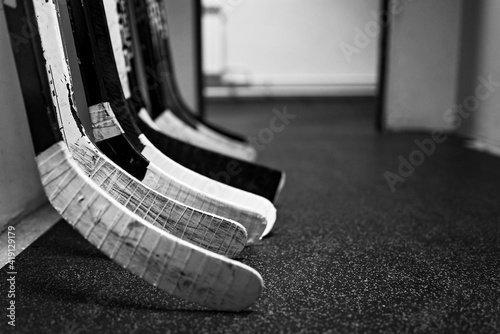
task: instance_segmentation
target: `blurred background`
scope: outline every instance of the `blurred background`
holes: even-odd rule
[[[205,87],[205,96],[210,97],[232,96],[329,95],[347,94],[374,95],[376,91],[379,51],[378,45],[379,31],[375,31],[370,43],[354,57],[346,57],[341,44],[353,39],[353,30],[348,27],[364,27],[366,23],[377,18],[380,7],[380,1],[317,0],[313,1],[295,0],[279,0],[275,1],[253,0],[224,1],[220,0],[203,0],[202,7],[203,70]]]
[[[184,96],[192,107],[204,108],[199,98],[321,96],[376,96],[380,57],[380,27],[375,23],[362,49],[352,50],[358,29],[364,29],[367,22],[377,22],[383,1],[377,0],[360,1],[326,0],[305,1],[301,0],[278,0],[274,1],[254,0],[173,0],[168,2],[173,51],[180,83]]]
[[[500,14],[500,5],[497,1],[447,0],[364,0],[356,1],[334,0],[202,0],[169,0],[168,4],[174,56],[183,96],[192,108],[202,113],[210,102],[219,101],[272,98],[307,98],[374,97],[374,125],[383,130],[404,131],[408,130],[429,131],[439,128],[494,145],[500,145],[500,98],[495,94],[473,109],[481,111],[464,117],[456,109],[480,84],[478,77],[499,76],[499,65],[496,61],[500,56],[497,38],[498,24],[494,19]]]

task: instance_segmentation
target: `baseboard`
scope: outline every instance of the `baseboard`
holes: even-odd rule
[[[236,98],[243,98],[282,97],[347,97],[370,96],[376,96],[377,92],[377,86],[369,84],[355,84],[351,85],[315,85],[307,86],[295,85],[273,86],[236,86],[214,87],[209,87],[205,88],[204,94],[207,99]]]
[[[499,156],[500,158],[500,145],[483,140],[479,139],[471,139],[466,142],[466,147],[478,151],[490,154],[495,156]]]
[[[13,232],[15,236],[15,249],[14,253],[16,257],[53,226],[62,219],[60,216],[52,206],[48,202],[31,213],[19,219],[8,224],[0,234],[0,268],[2,268],[8,263],[9,259],[8,253],[9,251],[8,243],[9,231],[9,225],[15,229]]]

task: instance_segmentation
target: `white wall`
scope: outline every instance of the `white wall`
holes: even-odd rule
[[[461,14],[462,0],[394,0],[400,2],[393,20],[390,32],[390,38],[386,92],[385,123],[387,128],[394,130],[409,129],[417,129],[430,130],[437,128],[442,128],[446,130],[453,130],[453,122],[445,121],[444,115],[449,108],[453,107],[457,97],[457,87],[460,37],[461,31]]]
[[[229,79],[247,81],[256,85],[269,84],[273,85],[292,84],[304,85],[311,84],[376,84],[378,58],[378,36],[371,37],[366,46],[347,60],[341,46],[343,44],[355,45],[356,27],[364,31],[366,23],[376,21],[370,11],[379,12],[380,2],[376,0],[358,1],[334,0],[253,0],[225,1],[221,0],[227,19],[226,31],[227,35],[227,67],[232,73]],[[206,49],[220,48],[220,36],[216,30],[217,26],[213,23],[214,29],[212,34],[205,37]],[[217,68],[218,59],[213,58],[214,67],[207,63],[206,68]],[[217,56],[217,51],[208,55]]]
[[[475,91],[479,83],[478,77],[486,78],[491,75],[493,81],[500,84],[500,19],[500,1],[494,0],[470,0],[465,2],[465,9],[463,33],[463,40],[459,94],[459,103],[466,100],[467,96],[475,95]],[[463,135],[474,138],[495,146],[500,146],[500,87],[494,87],[494,91],[489,98],[481,102],[478,110],[470,113],[469,117],[463,117],[463,124],[458,131]]]
[[[3,4],[0,13],[0,62],[0,172],[0,231],[13,219],[25,214],[47,201],[42,188],[34,158],[34,152],[17,74],[3,11]]]

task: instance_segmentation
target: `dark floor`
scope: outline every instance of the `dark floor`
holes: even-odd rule
[[[374,130],[374,102],[370,100],[357,101],[341,100],[311,103],[284,101],[217,105],[218,112],[210,111],[212,120],[254,136],[271,123],[273,107],[281,110],[286,104],[288,112],[298,116],[261,151],[261,162],[286,170],[289,180],[278,205],[279,217],[273,234],[259,244],[245,250],[240,260],[258,270],[264,278],[266,287],[260,300],[246,312],[236,314],[212,312],[170,297],[129,274],[106,259],[64,223],[60,223],[18,258],[18,288],[17,331],[28,333],[240,333],[336,333],[379,332],[388,333],[469,332],[498,333],[500,328],[500,188],[497,183],[500,177],[500,159],[462,148],[462,143],[454,137],[439,145],[434,153],[392,193],[383,175],[386,171],[397,172],[399,155],[407,158],[417,148],[414,139],[426,139],[428,135],[404,134],[377,134]],[[6,294],[6,274],[0,273],[0,292]],[[0,332],[6,332],[6,319],[3,314]]]

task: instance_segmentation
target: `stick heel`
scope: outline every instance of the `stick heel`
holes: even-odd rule
[[[236,256],[245,248],[247,237],[247,231],[241,224],[225,219],[224,229],[210,230],[211,219],[202,212],[172,200],[145,186],[120,169],[105,157],[97,154],[93,148],[84,139],[75,144],[70,144],[70,149],[72,153],[72,157],[78,164],[81,169],[121,204],[140,217],[174,235],[189,241],[196,245],[215,252],[220,249],[224,251],[221,255]],[[211,239],[215,242],[205,243],[203,238],[208,228],[208,233],[218,233]],[[236,234],[229,245],[223,241],[229,239],[226,234]],[[216,216],[216,221],[223,219]],[[129,189],[131,185],[135,187],[133,190]],[[194,225],[196,229],[188,228]],[[224,244],[216,244],[217,241]]]
[[[134,218],[133,214],[125,213],[118,203],[103,193],[91,182],[86,177],[71,160],[67,147],[61,141],[36,157],[40,173],[45,176],[42,181],[48,194],[56,194],[50,198],[52,204],[75,229],[101,251],[120,265],[148,282],[173,295],[217,310],[237,311],[248,307],[259,297],[262,287],[262,280],[259,274],[249,267],[230,260],[224,257],[204,250],[179,239],[174,239],[152,225]],[[223,224],[223,219],[216,226]],[[245,281],[245,286],[240,285]],[[66,208],[64,212],[60,208]]]
[[[274,221],[268,222],[267,218],[256,212],[232,203],[219,200],[216,196],[208,196],[205,192],[200,192],[191,187],[189,183],[181,178],[174,178],[153,163],[148,166],[148,171],[142,181],[144,184],[157,192],[168,197],[175,195],[173,199],[181,201],[184,204],[199,210],[229,219],[237,222],[244,226],[248,233],[248,237],[247,244],[251,244],[263,236],[267,224],[274,224]],[[89,112],[92,125],[94,138],[98,141],[103,141],[125,134],[109,103],[100,103],[89,107]],[[183,233],[180,238],[185,238]]]

